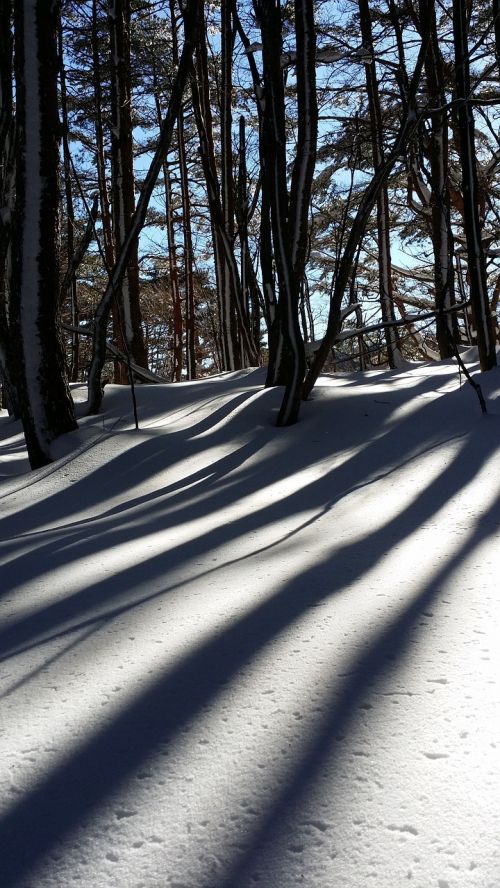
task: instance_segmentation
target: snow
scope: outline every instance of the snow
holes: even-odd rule
[[[0,883],[3,888],[250,888],[360,888],[498,888],[500,871],[499,498],[500,370],[479,376],[490,412],[483,417],[471,386],[462,385],[453,361],[321,378],[297,425],[282,430],[274,426],[283,390],[263,389],[264,370],[242,371],[192,383],[138,387],[140,430],[134,431],[129,391],[107,385],[101,416],[80,418],[80,429],[53,442],[54,464],[30,474],[18,425],[0,414],[0,630],[2,663],[0,694]],[[464,356],[475,373],[478,360],[473,350]]]

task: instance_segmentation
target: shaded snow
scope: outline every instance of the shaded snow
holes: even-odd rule
[[[403,370],[322,378],[296,427],[274,427],[282,391],[262,389],[263,371],[238,372],[205,381],[138,388],[140,431],[134,431],[128,391],[107,386],[102,416],[82,419],[80,430],[56,441],[58,463],[28,475],[18,426],[0,415],[1,710],[0,723],[0,885],[22,888],[251,888],[333,888],[401,888],[497,888],[500,883],[499,530],[500,372],[480,376],[491,413],[483,418],[471,387],[460,388],[456,366],[409,365]]]

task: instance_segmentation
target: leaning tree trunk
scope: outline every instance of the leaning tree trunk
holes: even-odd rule
[[[417,131],[419,123],[416,105],[417,95],[425,59],[428,50],[430,35],[430,28],[428,23],[422,35],[422,40],[415,67],[408,89],[407,104],[400,127],[391,151],[386,157],[382,166],[375,171],[373,178],[361,195],[361,199],[341,256],[339,260],[331,300],[326,332],[320,346],[317,350],[303,386],[303,397],[307,398],[310,394],[327,357],[339,334],[342,321],[342,302],[352,270],[355,254],[364,235],[367,223],[378,196],[394,166],[406,149],[407,144]],[[435,0],[430,0],[430,8]]]
[[[497,365],[494,327],[487,289],[486,264],[482,241],[478,207],[478,182],[475,149],[474,117],[470,100],[470,83],[467,16],[464,0],[453,0],[453,22],[455,49],[455,69],[457,110],[459,134],[459,150],[462,172],[462,188],[464,204],[464,225],[466,238],[471,307],[477,335],[477,342],[481,369],[485,371]]]
[[[15,56],[17,144],[16,159],[16,200],[12,242],[11,321],[17,347],[16,378],[21,417],[31,466],[37,468],[51,462],[50,444],[58,436],[76,428],[74,409],[64,374],[64,363],[56,327],[56,314],[59,290],[58,241],[59,194],[58,189],[59,154],[59,126],[57,92],[58,57],[57,48],[57,6],[38,0],[26,0],[15,4]]]

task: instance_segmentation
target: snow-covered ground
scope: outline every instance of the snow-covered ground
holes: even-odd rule
[[[490,413],[482,417],[474,391],[461,383],[453,362],[394,370],[322,378],[298,425],[284,430],[273,426],[282,391],[262,389],[263,371],[239,372],[200,382],[138,388],[140,431],[133,429],[129,392],[108,386],[100,418],[82,418],[80,430],[57,441],[56,463],[30,474],[18,425],[0,415],[0,885],[4,888],[295,888],[500,888],[500,370],[480,376]]]

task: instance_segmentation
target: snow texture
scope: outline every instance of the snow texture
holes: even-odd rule
[[[4,888],[272,888],[403,888],[498,888],[500,883],[499,530],[500,371],[480,376],[490,413],[483,418],[472,388],[460,384],[456,365],[408,364],[404,369],[322,377],[298,424],[283,430],[273,426],[283,392],[262,387],[263,371],[242,371],[192,383],[138,387],[140,430],[134,431],[128,390],[107,386],[103,412],[53,444],[55,463],[30,474],[19,426],[0,415],[0,644],[0,885]]]

